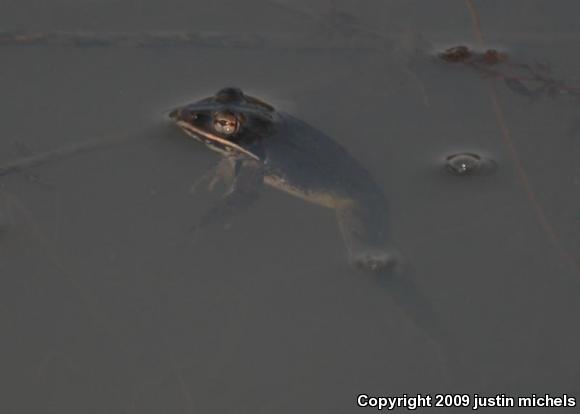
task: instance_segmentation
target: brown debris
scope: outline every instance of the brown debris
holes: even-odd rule
[[[464,45],[459,45],[445,50],[437,55],[439,59],[451,63],[459,63],[477,72],[484,77],[503,81],[506,86],[513,92],[531,99],[538,99],[544,97],[553,98],[564,95],[577,100],[580,99],[580,88],[555,78],[551,74],[551,68],[546,63],[536,62],[529,64],[511,61],[506,54],[495,49],[488,49],[482,52],[475,51]]]
[[[458,46],[449,48],[444,51],[438,55],[440,59],[449,62],[455,63],[460,62],[464,62],[468,60],[472,57],[472,51],[468,47],[464,46]]]
[[[507,55],[494,49],[488,49],[480,56],[479,60],[483,63],[488,65],[492,65],[503,62],[507,59]]]
[[[438,57],[446,62],[457,63],[477,62],[481,64],[492,65],[503,62],[507,59],[507,55],[495,49],[486,49],[483,53],[477,52],[463,45],[452,47],[438,54]]]

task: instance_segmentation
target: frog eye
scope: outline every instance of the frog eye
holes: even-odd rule
[[[213,125],[214,130],[220,134],[229,135],[233,134],[238,131],[239,127],[239,122],[237,117],[233,114],[223,112],[225,113],[218,113],[214,114]]]

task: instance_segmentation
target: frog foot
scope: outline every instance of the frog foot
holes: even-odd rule
[[[403,262],[401,254],[396,249],[387,249],[389,250],[371,251],[366,251],[353,255],[351,261],[354,267],[360,270],[373,273],[392,272],[399,273],[401,270]]]
[[[223,183],[226,188],[230,186],[232,182],[234,173],[231,159],[223,159],[216,165],[215,165],[207,171],[190,186],[189,193],[192,194],[196,194],[201,186],[207,183],[207,191],[213,191],[219,183]]]

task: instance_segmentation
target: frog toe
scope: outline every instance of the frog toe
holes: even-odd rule
[[[373,251],[371,250],[358,253],[352,256],[351,261],[354,267],[360,270],[374,273],[385,272],[391,272],[393,271],[398,273],[401,269],[403,262],[402,254],[395,249],[387,249],[383,250]]]

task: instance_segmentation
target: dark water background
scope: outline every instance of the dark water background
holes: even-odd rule
[[[80,140],[133,134],[144,139],[104,151],[94,151],[2,178],[0,198],[0,334],[0,411],[6,413],[189,413],[354,412],[357,393],[385,395],[445,392],[579,395],[580,341],[578,330],[580,275],[577,267],[580,232],[579,102],[566,95],[532,100],[470,70],[437,62],[432,51],[458,44],[479,45],[466,1],[335,1],[288,1],[290,8],[265,0],[229,1],[187,1],[5,0],[1,5],[0,29],[32,32],[77,31],[142,33],[150,31],[252,33],[265,40],[265,47],[165,47],[33,45],[0,47],[0,159],[4,162]],[[454,334],[455,347],[443,349],[462,369],[453,379],[441,362],[438,349],[399,309],[384,290],[346,265],[344,248],[332,213],[269,189],[255,207],[235,220],[232,227],[192,240],[187,230],[219,195],[202,191],[191,194],[190,187],[218,158],[165,122],[167,109],[211,93],[226,85],[236,85],[325,131],[369,169],[389,197],[392,238],[412,266],[414,279]],[[579,86],[577,3],[570,1],[497,1],[475,1],[486,45],[501,48],[518,62],[547,62],[557,79]],[[493,158],[499,167],[493,175],[458,178],[444,173],[440,160],[457,151],[477,152]]]

